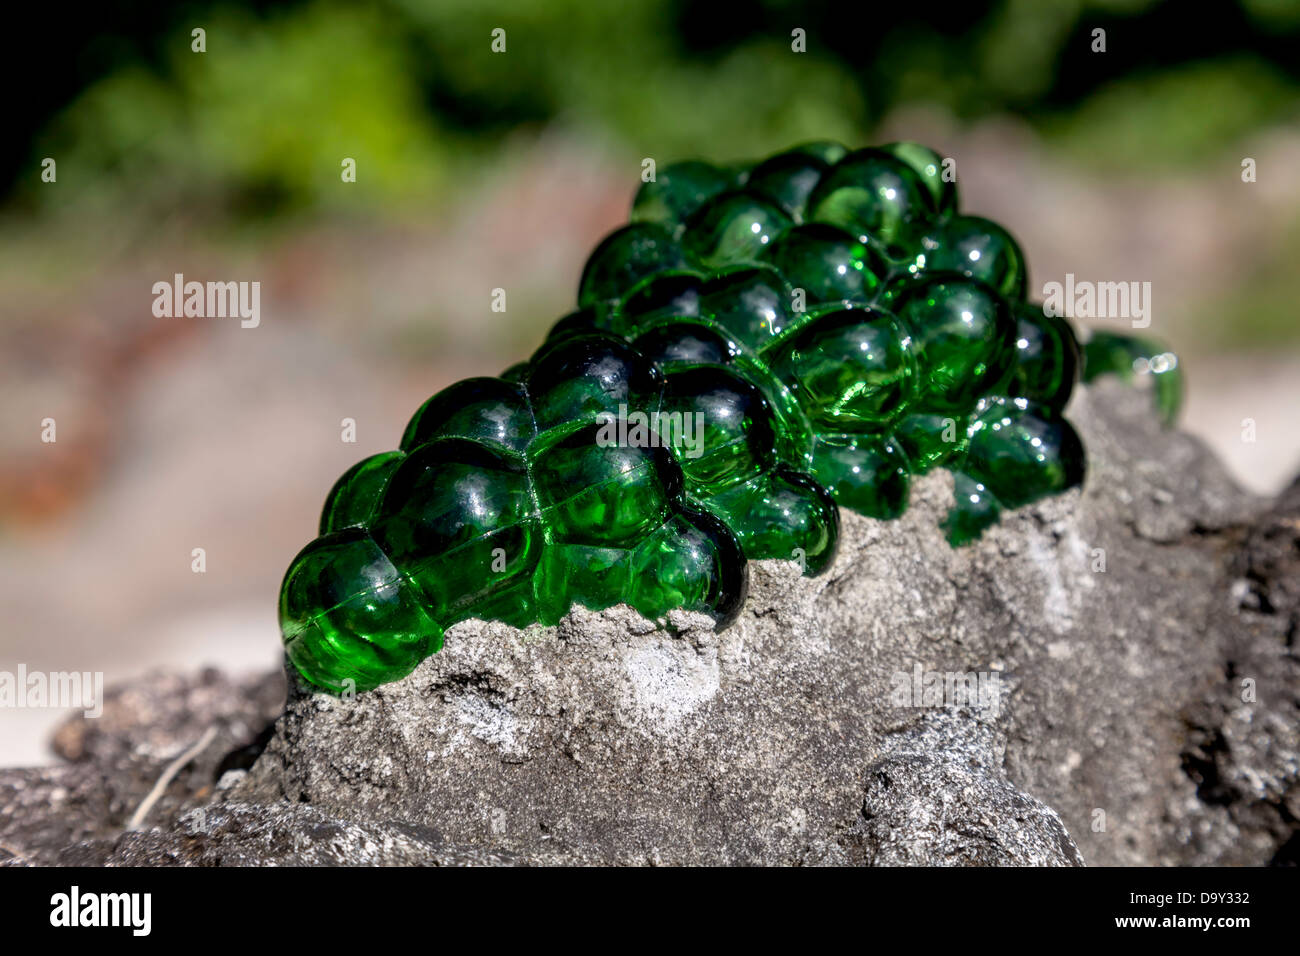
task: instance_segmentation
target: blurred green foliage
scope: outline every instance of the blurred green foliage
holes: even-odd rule
[[[134,46],[112,43],[62,103],[37,101],[11,184],[10,204],[32,211],[166,207],[182,197],[224,214],[341,206],[388,210],[455,190],[509,134],[560,122],[614,148],[667,158],[705,152],[719,159],[762,154],[789,142],[814,138],[865,139],[873,123],[894,106],[924,101],[962,117],[1005,111],[1022,115],[1080,162],[1130,170],[1212,161],[1228,141],[1296,114],[1300,4],[1292,0],[1246,0],[1197,4],[1194,24],[1188,3],[1151,0],[1011,0],[959,3],[942,0],[884,13],[877,5],[783,0],[723,0],[706,6],[659,0],[596,4],[574,0],[515,0],[488,6],[476,0],[385,0],[363,7],[322,0],[256,5],[213,2],[157,7],[156,34]],[[38,189],[39,162],[42,156],[58,156],[61,190]],[[334,189],[345,155],[358,162],[357,189]],[[791,54],[791,29],[807,30],[807,55]],[[207,53],[191,53],[190,29],[206,29]],[[1107,53],[1091,53],[1091,31],[1107,29]],[[506,53],[491,52],[491,30],[506,29]]]
[[[1149,169],[1163,164],[1184,165],[1215,161],[1254,130],[1296,116],[1296,88],[1280,71],[1252,59],[1235,58],[1192,64],[1119,82],[1088,99],[1077,111],[1045,122],[1045,131],[1076,160],[1113,171]]]
[[[188,29],[171,36],[161,72],[130,65],[97,81],[51,123],[42,151],[59,158],[65,189],[43,192],[67,207],[85,209],[87,203],[133,202],[167,204],[185,196],[237,210],[276,208],[352,195],[350,191],[328,188],[339,182],[342,157],[353,157],[363,170],[364,198],[372,202],[430,190],[444,180],[447,156],[454,148],[425,109],[420,92],[403,66],[404,48],[376,11],[315,4],[258,18],[226,9],[200,21],[206,32],[207,53],[193,53]]]

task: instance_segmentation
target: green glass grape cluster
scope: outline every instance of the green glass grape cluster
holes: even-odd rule
[[[318,537],[295,558],[281,587],[280,618],[287,656],[308,682],[333,691],[364,690],[401,677],[441,645],[444,630],[467,618],[554,624],[576,603],[596,610],[624,602],[654,620],[679,607],[710,613],[724,626],[745,601],[748,559],[794,559],[811,575],[831,564],[839,537],[839,507],[887,520],[906,510],[912,477],[943,466],[955,477],[956,501],[943,526],[954,546],[975,538],[1003,512],[1080,484],[1086,467],[1083,444],[1061,413],[1080,375],[1081,349],[1068,323],[1027,302],[1025,261],[1014,239],[995,222],[958,213],[956,187],[938,154],[907,142],[851,152],[834,143],[801,146],[741,170],[692,161],[665,167],[635,196],[631,223],[602,240],[583,270],[577,310],[559,321],[534,357],[494,378],[466,379],[428,399],[408,424],[399,450],[366,458],[343,475],[327,497]],[[1119,338],[1097,354],[1099,370],[1120,371],[1158,352]]]

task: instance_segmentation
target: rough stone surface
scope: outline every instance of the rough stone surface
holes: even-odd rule
[[[174,830],[133,831],[118,842],[111,860],[116,865],[266,865],[409,865],[432,866],[504,865],[514,862],[513,858],[470,847],[446,847],[436,832],[423,827],[396,822],[362,823],[339,819],[308,805],[278,803],[270,806],[229,803],[195,808],[182,816]],[[79,862],[71,853],[59,862]]]
[[[1082,391],[1070,412],[1090,451],[1086,488],[1011,514],[972,547],[953,551],[937,526],[951,496],[951,480],[941,473],[917,482],[908,514],[890,523],[846,515],[841,553],[827,575],[805,580],[792,563],[754,563],[749,601],[737,623],[718,634],[704,617],[678,613],[660,628],[624,608],[576,612],[552,630],[467,621],[448,632],[445,648],[402,681],[346,701],[312,693],[291,677],[287,705],[256,764],[221,775],[211,753],[177,777],[144,831],[121,834],[122,822],[164,765],[215,719],[190,709],[184,680],[150,723],[124,724],[105,738],[74,720],[60,738],[85,740],[80,762],[34,771],[0,771],[0,839],[17,862],[206,863],[398,863],[1183,864],[1295,862],[1300,808],[1300,671],[1294,645],[1300,606],[1300,486],[1270,504],[1244,495],[1194,439],[1156,427],[1148,396],[1108,383]],[[250,683],[215,720],[244,722],[209,750],[220,753],[256,741],[262,683]],[[72,824],[31,796],[57,787],[80,803]],[[91,767],[110,784],[102,795],[78,768]],[[133,755],[136,740],[153,741],[148,761]],[[968,684],[997,692],[954,699]]]
[[[51,743],[60,763],[47,767],[0,771],[0,863],[57,864],[64,849],[77,843],[81,863],[102,862],[168,765],[213,727],[215,734],[203,752],[179,771],[144,819],[144,824],[170,827],[184,810],[212,799],[219,770],[249,766],[264,744],[266,729],[283,708],[285,681],[281,673],[273,673],[236,681],[211,668],[190,676],[156,674],[106,692],[101,716],[95,719],[75,718],[60,726]]]
[[[925,716],[907,731],[887,738],[881,758],[868,768],[866,788],[854,842],[858,851],[851,860],[869,865],[953,865],[1028,866],[1083,865],[1083,860],[1059,817],[1051,808],[1017,790],[1006,779],[1002,768],[1006,743],[981,713],[948,709]]]

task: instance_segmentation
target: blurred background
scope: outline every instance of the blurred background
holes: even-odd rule
[[[7,139],[0,166],[0,669],[104,671],[110,683],[154,667],[260,669],[280,660],[275,601],[282,571],[314,534],[321,501],[338,475],[360,457],[396,446],[407,418],[426,397],[460,377],[494,373],[531,353],[551,323],[573,306],[581,265],[599,238],[624,220],[645,158],[736,160],[762,156],[805,139],[838,139],[852,145],[913,138],[956,160],[963,208],[1003,222],[1027,251],[1031,290],[1064,278],[1152,282],[1154,335],[1179,351],[1189,378],[1183,424],[1215,448],[1245,487],[1272,494],[1300,468],[1300,268],[1300,0],[1231,0],[1193,4],[1147,0],[1014,0],[878,4],[640,0],[604,5],[572,0],[182,3],[158,1],[96,6],[9,38],[49,68],[32,73],[18,57],[5,58]],[[189,279],[261,282],[261,325],[245,330],[236,319],[154,318],[152,285],[178,273]],[[0,765],[43,762],[56,711],[0,710]],[[340,179],[343,158],[356,159],[356,183]],[[1242,161],[1255,159],[1258,182],[1242,183]],[[356,443],[341,441],[343,418],[356,420]],[[507,311],[491,311],[495,288],[507,290]],[[792,52],[792,30],[806,31],[806,53]],[[490,50],[495,28],[506,30],[506,52]],[[55,419],[57,441],[42,442],[43,420]],[[205,30],[206,53],[192,51],[194,28]],[[46,157],[56,160],[56,182],[41,180]],[[205,549],[206,571],[192,570],[194,548]],[[1093,52],[1095,29],[1105,30],[1105,52]]]

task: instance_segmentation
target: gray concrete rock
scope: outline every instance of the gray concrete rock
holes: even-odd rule
[[[391,821],[367,823],[339,819],[308,805],[279,803],[271,805],[228,803],[195,808],[182,816],[171,830],[132,831],[119,840],[111,857],[114,865],[214,865],[237,866],[260,865],[402,865],[435,866],[506,865],[514,862],[512,858],[470,847],[450,847],[443,844],[437,833],[417,826]],[[61,863],[78,863],[74,850],[60,859]]]
[[[282,710],[285,691],[284,675],[275,672],[237,681],[211,668],[192,675],[153,674],[107,691],[100,718],[78,717],[62,724],[51,743],[61,762],[48,767],[0,771],[0,863],[55,864],[66,847],[84,844],[79,857],[86,863],[102,862],[168,766],[212,731],[207,747],[177,772],[146,813],[142,824],[170,826],[184,810],[211,800],[218,770],[250,766],[265,742],[267,726]]]
[[[1145,395],[1108,383],[1080,393],[1071,411],[1090,452],[1086,488],[1008,515],[972,547],[950,549],[937,526],[951,499],[951,479],[940,473],[916,482],[908,514],[889,523],[845,515],[841,552],[827,575],[807,580],[786,562],[753,563],[749,601],[737,622],[720,633],[702,616],[676,612],[660,627],[625,608],[576,612],[554,629],[466,621],[448,632],[445,648],[404,680],[348,700],[313,693],[291,676],[286,707],[258,760],[246,773],[212,774],[210,793],[182,789],[152,830],[114,836],[121,813],[75,831],[51,831],[34,802],[0,802],[0,833],[18,860],[133,863],[296,862],[408,863],[1175,864],[1286,862],[1295,858],[1298,801],[1296,624],[1300,619],[1300,491],[1270,504],[1242,494],[1194,439],[1157,428]],[[47,786],[62,769],[0,772],[0,795],[26,772]],[[110,777],[122,755],[109,748],[98,765]]]
[[[875,866],[938,865],[1039,866],[1083,865],[1082,857],[1058,815],[1049,807],[1016,789],[1006,780],[1003,769],[1005,742],[981,713],[947,708],[927,715],[903,732],[886,738],[881,758],[868,768],[864,797],[854,842],[859,852],[852,861]]]

